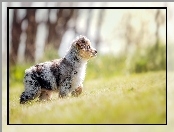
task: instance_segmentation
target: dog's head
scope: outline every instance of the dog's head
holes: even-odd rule
[[[80,35],[81,36],[77,37],[73,44],[76,48],[77,49],[80,56],[85,59],[89,59],[97,55],[97,50],[92,47],[91,44],[90,40],[88,39],[84,36]]]

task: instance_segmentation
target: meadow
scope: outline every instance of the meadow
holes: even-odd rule
[[[124,64],[118,62],[122,60],[108,59],[108,57],[102,58],[99,57],[98,59],[95,58],[90,61],[87,68],[86,78],[84,82],[84,89],[82,94],[78,97],[70,97],[63,99],[59,99],[57,94],[55,93],[51,101],[45,101],[39,102],[36,100],[32,101],[27,104],[23,105],[19,104],[19,97],[21,93],[24,89],[22,81],[23,77],[24,71],[29,65],[19,65],[15,68],[10,70],[11,74],[10,75],[9,98],[9,123],[12,124],[166,124],[166,71],[164,70],[142,72],[140,73],[134,73],[126,72],[125,68],[123,68]]]

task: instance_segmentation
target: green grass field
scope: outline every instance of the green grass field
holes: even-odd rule
[[[157,71],[155,72],[150,72],[138,74],[124,75],[116,75],[108,77],[103,77],[90,79],[89,77],[85,80],[84,85],[84,90],[82,94],[78,97],[71,97],[64,99],[58,99],[57,94],[54,94],[52,101],[44,102],[39,102],[33,101],[30,103],[23,105],[19,105],[19,97],[21,93],[24,89],[22,83],[17,83],[10,87],[9,100],[9,123],[12,124],[70,124],[89,124],[87,123],[94,124],[106,123],[121,124],[166,124],[166,71]],[[91,76],[89,72],[87,72],[87,76]]]

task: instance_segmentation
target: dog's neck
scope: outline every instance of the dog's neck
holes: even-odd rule
[[[88,60],[83,58],[80,56],[79,55],[77,49],[73,47],[71,47],[67,54],[66,54],[64,58],[66,58],[66,60],[70,63],[75,64],[81,66],[82,65],[86,65]]]

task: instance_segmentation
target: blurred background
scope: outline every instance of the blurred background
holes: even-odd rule
[[[166,44],[166,10],[164,9],[120,9],[97,9],[93,10],[89,9],[29,9],[9,9],[9,51],[10,73],[10,84],[20,83],[23,79],[24,71],[28,67],[37,63],[57,58],[64,56],[72,41],[78,34],[86,35],[91,40],[92,44],[98,51],[98,57],[89,61],[86,79],[101,78],[109,77],[112,72],[112,76],[120,74],[128,75],[134,73],[138,73],[161,70],[166,70],[166,61],[171,64],[167,67],[169,71],[174,70],[174,64],[172,61],[174,56],[173,49],[174,38],[172,33],[174,28],[173,24],[174,22],[173,3],[166,2],[150,3],[126,3],[122,2],[118,3],[98,3],[100,2],[92,3],[86,3],[44,2],[4,2],[2,5],[2,28],[3,32],[2,37],[2,57],[3,73],[6,73],[7,47],[7,7],[23,6],[24,7],[45,7],[72,6],[77,7],[86,6],[103,6],[107,7],[114,6],[124,7],[127,6],[131,7],[140,6],[155,6],[168,7],[167,12],[167,24],[169,28],[167,30],[167,47]],[[143,131],[150,130],[165,131],[167,127],[153,127],[149,126]],[[130,130],[135,131],[142,130],[142,127],[138,127],[129,126]],[[107,131],[109,127],[105,127],[104,129],[93,127],[92,130],[100,130]],[[5,118],[6,109],[4,105],[3,116]],[[173,99],[172,92],[170,89],[169,97]],[[118,130],[128,131],[123,127]],[[166,47],[168,52],[167,61],[166,58]],[[173,106],[167,110],[173,111]],[[6,82],[6,78],[3,78],[3,82]],[[6,93],[2,95],[6,99]],[[6,88],[6,83],[2,85]],[[9,127],[9,131],[14,129]],[[167,119],[173,120],[172,117]],[[116,127],[113,127],[109,129],[113,129]],[[20,128],[15,127],[20,130]]]
[[[86,36],[91,40],[92,44],[98,51],[98,57],[92,60],[89,66],[90,71],[94,71],[86,78],[107,77],[112,73],[112,75],[123,74],[137,73],[151,71],[162,70],[166,69],[166,9],[57,9],[40,9],[34,8],[32,9],[9,9],[9,49],[10,75],[11,79],[15,81],[21,81],[25,69],[33,64],[58,58],[63,57],[71,44],[72,40],[81,34]],[[5,2],[5,6],[24,6],[28,7],[41,6],[45,7],[70,6],[83,6],[84,4],[80,3],[42,2],[43,3],[29,2]],[[3,43],[3,61],[6,61],[6,37],[4,32]],[[111,3],[86,3],[86,6],[104,6],[110,6]],[[3,18],[3,27],[5,32],[8,32],[5,29],[7,25],[7,19],[5,19],[6,15],[4,13]],[[161,6],[167,6],[167,3],[161,3]],[[2,10],[6,13],[6,8]],[[98,71],[104,71],[98,74]],[[173,20],[171,16],[168,17]]]

